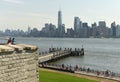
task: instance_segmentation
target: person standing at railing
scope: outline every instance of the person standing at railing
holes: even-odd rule
[[[10,39],[12,38],[10,36],[8,40],[7,39],[7,44],[14,44],[15,40],[15,38]]]
[[[11,37],[10,37],[7,42],[7,44],[11,44]]]
[[[15,40],[15,38],[12,38],[11,43],[12,44],[14,44]]]

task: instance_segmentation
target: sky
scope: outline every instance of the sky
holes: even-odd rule
[[[76,16],[80,18],[82,22],[88,22],[88,25],[91,26],[91,24],[95,22],[98,23],[98,21],[106,21],[108,27],[110,27],[110,24],[114,21],[116,21],[117,24],[120,24],[120,0],[0,0],[0,30],[3,30],[8,28],[11,29],[18,29],[27,30],[28,26],[29,26],[32,28],[39,28],[37,29],[41,30],[42,26],[43,28],[45,23],[52,23],[56,25],[57,25],[57,15],[59,10],[63,11],[62,12],[62,22],[65,24],[66,28],[73,28],[74,17]]]

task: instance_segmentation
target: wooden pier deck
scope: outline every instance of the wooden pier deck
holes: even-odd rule
[[[39,63],[42,63],[55,60],[69,56],[83,56],[84,54],[84,49],[83,48],[81,49],[74,48],[76,49],[73,51],[72,52],[72,48],[67,48],[69,49],[65,48],[63,51],[60,47],[59,49],[57,48],[50,48],[48,53],[44,54],[44,55],[40,53],[39,59]]]

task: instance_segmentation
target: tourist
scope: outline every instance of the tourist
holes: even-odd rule
[[[62,64],[62,68],[63,70],[65,66],[63,65],[65,64]]]
[[[87,72],[90,72],[90,68],[89,69],[88,67]]]
[[[11,44],[11,37],[10,37],[7,42],[7,44]]]
[[[76,65],[74,69],[76,70],[74,71],[78,71],[78,65]]]
[[[109,76],[109,71],[107,69],[105,72],[106,77],[107,76]]]
[[[100,71],[97,71],[97,75],[99,76],[100,75]]]
[[[15,38],[12,38],[11,42],[12,42],[13,45],[15,41]]]
[[[72,66],[70,64],[69,69],[71,72],[72,70]]]

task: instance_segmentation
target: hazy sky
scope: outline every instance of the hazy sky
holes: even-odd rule
[[[116,21],[117,24],[120,24],[120,0],[0,0],[0,30],[4,30],[6,28],[14,29],[18,29],[18,28],[26,30],[29,25],[31,28],[36,27],[39,29],[41,29],[44,25],[46,23],[52,23],[56,25],[57,25],[57,14],[59,9],[63,10],[62,11],[62,20],[64,24],[65,24],[67,28],[73,27],[73,21],[75,16],[76,16],[80,17],[83,22],[88,22],[90,26],[91,24],[92,23],[97,22],[97,24],[99,20],[104,20],[107,22],[107,26],[110,26],[110,23],[114,21]]]

